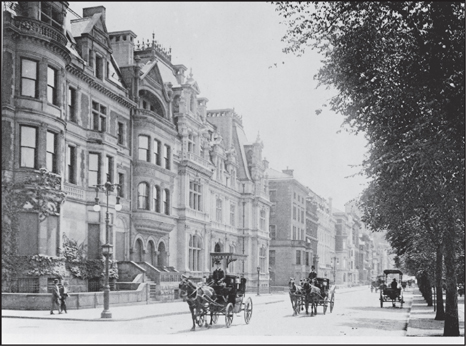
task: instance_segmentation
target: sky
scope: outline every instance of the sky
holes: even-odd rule
[[[261,2],[71,2],[70,9],[82,16],[82,9],[87,7],[102,6],[106,7],[106,25],[108,31],[132,30],[137,36],[136,41],[152,40],[152,33],[163,47],[172,49],[172,63],[185,65],[192,73],[200,88],[200,96],[208,98],[207,109],[234,108],[236,113],[242,116],[243,126],[249,141],[254,142],[259,135],[264,145],[263,155],[269,162],[269,167],[279,171],[289,168],[294,170],[294,178],[325,199],[332,198],[332,206],[343,211],[345,203],[357,197],[368,183],[363,176],[350,177],[360,172],[360,166],[367,150],[365,136],[351,134],[341,127],[344,120],[342,116],[322,107],[336,92],[322,86],[316,89],[317,83],[313,78],[321,64],[321,56],[309,49],[302,57],[282,53],[285,44],[281,40],[287,29],[272,4]],[[323,108],[323,112],[317,116],[315,110]],[[68,12],[69,19],[75,18]]]

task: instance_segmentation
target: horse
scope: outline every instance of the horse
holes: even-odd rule
[[[209,308],[210,303],[215,302],[216,298],[216,294],[213,288],[203,283],[197,285],[189,279],[183,277],[179,285],[179,289],[181,290],[180,296],[187,301],[191,313],[193,324],[191,331],[195,330],[196,321],[201,326],[202,320],[204,315],[210,311],[210,325],[212,325],[213,315],[213,311]],[[207,325],[207,321],[205,321],[206,328],[209,328],[209,325]]]
[[[293,310],[294,311],[293,315],[294,317],[297,313],[296,311],[300,303],[301,287],[295,284],[294,278],[291,277],[288,284],[289,288],[289,290],[290,298]]]
[[[305,297],[305,304],[306,314],[310,314],[308,313],[309,303],[311,306],[311,317],[317,314],[317,305],[319,301],[319,300],[323,298],[322,295],[321,289],[317,286],[313,285],[317,282],[314,280],[310,281],[306,280],[303,285],[302,289]]]

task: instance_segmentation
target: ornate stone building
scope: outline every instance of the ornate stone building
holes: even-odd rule
[[[62,190],[67,193],[66,202],[44,221],[39,223],[37,213],[32,210],[24,212],[20,219],[18,248],[20,255],[41,254],[51,256],[62,255],[63,235],[86,247],[88,258],[101,258],[101,244],[105,244],[105,207],[99,212],[93,211],[96,195],[95,185],[109,181],[114,183],[122,179],[129,182],[131,164],[130,137],[130,113],[135,104],[128,97],[128,92],[122,82],[120,72],[113,58],[109,40],[105,27],[105,15],[93,9],[84,10],[83,19],[72,21],[69,31],[65,24],[68,2],[22,2],[3,11],[4,25],[4,52],[2,90],[2,174],[15,182],[37,174],[39,168],[45,168],[60,178]],[[111,194],[109,202],[112,231],[110,237],[116,232],[123,231],[130,219],[129,184],[125,183],[126,190],[122,190],[122,211],[115,214],[115,194]],[[125,258],[124,249],[117,246],[116,257]],[[46,276],[41,276],[40,288],[44,289]],[[96,196],[103,200],[105,195],[100,193]]]
[[[258,138],[253,144],[247,141],[240,117],[231,109],[207,110],[207,99],[200,96],[200,88],[185,66],[171,63],[171,53],[154,40],[146,44],[136,43],[136,34],[129,30],[114,32],[107,32],[105,6],[84,8],[81,18],[67,20],[69,2],[11,2],[4,6],[4,54],[2,77],[2,174],[5,182],[21,181],[38,174],[40,168],[45,168],[60,180],[58,191],[66,192],[65,204],[53,206],[54,212],[40,223],[37,212],[25,209],[20,218],[18,245],[20,255],[46,255],[58,260],[63,254],[64,235],[85,249],[86,259],[102,259],[102,244],[106,243],[106,205],[109,207],[109,242],[113,247],[121,281],[156,281],[171,298],[181,272],[200,279],[211,271],[211,252],[234,253],[239,260],[225,265],[227,272],[246,275],[248,286],[268,288],[269,209],[268,184],[265,173],[268,163],[262,156],[263,143]],[[24,278],[39,281],[33,285],[44,292],[52,273]],[[95,186],[108,182],[121,186],[107,195],[101,190],[97,193]],[[76,291],[90,289],[74,282]],[[120,212],[115,210],[117,196],[122,208]],[[96,197],[102,208],[95,212]]]

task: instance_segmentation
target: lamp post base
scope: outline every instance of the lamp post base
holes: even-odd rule
[[[108,310],[104,310],[103,312],[102,310],[101,317],[102,318],[112,318],[112,313]]]

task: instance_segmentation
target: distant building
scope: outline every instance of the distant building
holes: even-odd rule
[[[307,203],[308,189],[293,177],[293,170],[286,169],[280,172],[270,168],[266,172],[269,178],[270,194],[270,200],[272,203],[272,210],[270,218],[270,233],[271,237],[270,256],[270,264],[272,276],[272,285],[280,286],[287,285],[291,276],[297,280],[307,277],[314,262],[315,254],[315,225],[316,217],[310,209],[308,216],[312,218],[308,220]],[[314,221],[314,227],[310,225]]]

